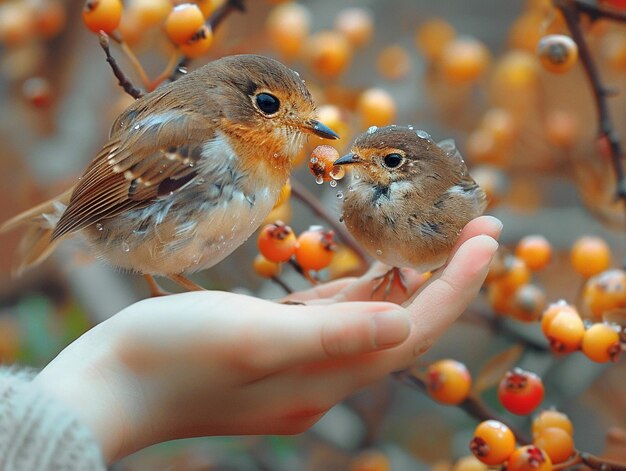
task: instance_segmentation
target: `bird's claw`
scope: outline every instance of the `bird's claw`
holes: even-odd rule
[[[394,286],[396,286],[405,294],[408,292],[408,287],[404,276],[400,268],[394,267],[386,272],[385,274],[374,278],[374,280],[379,280],[374,287],[371,294],[372,299],[376,293],[384,287],[384,294],[382,299],[384,300],[388,298]]]

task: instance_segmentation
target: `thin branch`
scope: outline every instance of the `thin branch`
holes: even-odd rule
[[[592,21],[595,21],[602,18],[609,19],[620,22],[626,22],[626,13],[612,8],[597,4],[597,1],[593,4],[582,0],[572,0],[572,2],[578,11],[588,15]]]
[[[111,55],[109,38],[107,34],[102,31],[99,34],[99,43],[106,56],[106,60],[109,64],[115,76],[118,80],[118,82],[125,92],[136,99],[140,98],[145,94],[142,90],[134,86],[130,79],[126,76],[117,63],[114,57]]]
[[[284,290],[286,294],[291,294],[295,291],[287,285],[280,277],[276,276],[272,276],[270,279]]]
[[[226,3],[216,10],[206,21],[206,25],[210,27],[214,33],[217,29],[230,14],[236,11],[242,12],[246,12],[245,0],[227,0]],[[187,68],[192,60],[184,55],[178,63],[169,77],[169,81],[175,81],[187,72]]]
[[[581,28],[580,21],[580,13],[583,12],[593,18],[604,17],[626,21],[626,15],[578,0],[553,0],[553,5],[561,11],[574,40],[578,46],[580,59],[591,86],[598,114],[598,122],[600,138],[606,139],[610,146],[611,157],[617,185],[616,195],[623,203],[626,212],[626,176],[621,158],[622,154],[621,143],[613,125],[608,106],[608,99],[612,93],[602,82],[599,72]]]
[[[604,471],[626,471],[626,464],[609,460],[584,452],[577,451],[571,458],[564,462],[553,465],[553,470],[556,471],[567,470],[579,464],[583,464],[592,469]]]
[[[291,179],[292,191],[292,195],[310,208],[312,212],[325,221],[343,241],[359,258],[365,266],[368,262],[368,256],[361,246],[357,243],[344,226],[339,222],[338,218],[323,205],[316,196],[309,191],[298,181],[292,177]]]
[[[474,418],[480,421],[491,420],[496,420],[503,423],[506,423],[501,419],[478,398],[473,396],[470,396],[461,403],[456,406],[461,409]],[[425,394],[427,393],[427,387],[424,381],[412,374],[410,370],[406,369],[392,374],[393,377],[403,384],[412,388],[420,391]],[[508,424],[507,425],[513,433],[520,444],[529,444],[531,441],[524,432]]]

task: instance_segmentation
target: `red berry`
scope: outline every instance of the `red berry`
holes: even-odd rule
[[[542,402],[544,395],[544,388],[541,378],[535,374],[515,367],[512,371],[507,372],[501,381],[498,388],[498,397],[505,408],[510,412],[520,415],[526,415],[532,412]]]

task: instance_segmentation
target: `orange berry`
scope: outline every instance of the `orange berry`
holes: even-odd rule
[[[586,330],[582,342],[582,350],[585,355],[593,361],[601,363],[611,361],[616,361],[621,351],[620,339],[617,331],[609,325],[600,323],[596,323]]]
[[[592,318],[599,320],[605,312],[612,310],[626,307],[626,272],[618,269],[612,269],[603,272],[590,278],[585,284],[583,290],[582,302],[586,312],[590,314]]]
[[[526,445],[515,450],[510,456],[507,462],[507,471],[549,471],[552,469],[552,465],[549,455],[541,449],[534,445]]]
[[[221,0],[194,0],[194,3],[198,5],[204,17],[207,18],[224,2]]]
[[[311,18],[311,13],[307,7],[298,3],[293,2],[279,5],[273,8],[267,17],[266,26],[266,30],[274,47],[285,59],[289,60],[298,56],[309,33]]]
[[[536,96],[539,67],[538,60],[535,55],[521,50],[514,50],[506,53],[501,56],[490,76],[489,90],[492,102],[504,107],[516,116],[525,117],[533,105],[532,99]]]
[[[576,241],[573,245],[570,252],[570,259],[573,269],[578,273],[585,277],[589,277],[605,270],[610,266],[612,254],[609,246],[602,238],[593,236],[583,236]]]
[[[137,16],[138,21],[141,23],[142,27],[148,27],[162,23],[167,17],[172,10],[172,3],[168,0],[133,0],[128,9],[128,11]]]
[[[170,12],[165,21],[165,31],[171,41],[178,45],[183,45],[192,39],[204,25],[205,20],[200,9],[197,5],[189,3],[184,3],[174,7]]]
[[[264,278],[271,278],[279,275],[281,270],[281,264],[268,260],[261,254],[257,254],[253,261],[253,268],[256,274]]]
[[[466,367],[463,363],[449,359],[444,359],[436,362],[430,365],[427,370],[427,388],[429,395],[442,404],[455,405],[464,401],[467,397],[470,391],[472,382],[470,374]]]
[[[273,209],[279,207],[288,201],[291,195],[292,188],[291,186],[290,179],[288,179],[285,184],[281,187],[281,190],[279,195],[274,205]]]
[[[552,255],[552,247],[548,240],[543,235],[529,235],[521,239],[516,246],[515,255],[524,261],[526,265],[530,270],[535,271],[543,269],[550,262]]]
[[[515,291],[511,302],[510,313],[517,320],[524,322],[534,322],[540,319],[545,308],[546,302],[546,296],[542,289],[532,284],[527,284],[521,286]]]
[[[552,409],[541,411],[539,414],[532,422],[532,432],[533,438],[538,437],[545,429],[552,428],[559,428],[563,430],[572,437],[574,432],[572,423],[569,419],[566,414]]]
[[[211,29],[208,25],[203,25],[190,40],[185,43],[179,45],[180,50],[184,56],[192,59],[200,57],[206,54],[209,50],[213,42],[213,34]]]
[[[401,45],[391,45],[381,51],[377,58],[377,68],[379,73],[384,77],[391,80],[399,80],[404,78],[409,74],[411,67],[411,59],[407,51]]]
[[[482,117],[480,128],[488,132],[492,137],[496,145],[510,144],[516,136],[518,131],[518,126],[514,117],[509,111],[502,108],[490,108]]]
[[[585,331],[583,321],[577,313],[565,310],[561,310],[554,317],[547,328],[547,337],[550,343],[550,348],[557,353],[570,353],[580,348]]]
[[[528,268],[522,259],[514,256],[510,256],[506,263],[507,263],[507,270],[497,281],[503,290],[513,293],[516,290],[521,286],[528,283],[531,277],[531,274]]]
[[[504,424],[496,420],[488,420],[482,422],[476,427],[473,438],[470,443],[470,449],[474,455],[482,462],[490,466],[497,465],[504,463],[515,450],[515,437],[512,431]]]
[[[482,77],[486,71],[490,61],[490,53],[486,46],[475,38],[463,37],[452,41],[445,46],[442,53],[440,64],[442,74],[445,79],[453,84],[470,83],[474,82]]]
[[[307,60],[312,70],[321,77],[330,78],[334,78],[344,72],[348,66],[352,55],[351,45],[343,35],[335,31],[321,31],[309,37],[306,47],[307,53]]]
[[[101,30],[110,35],[118,26],[121,19],[123,8],[121,0],[86,0],[82,13],[83,20],[86,26],[92,31],[97,33]]]
[[[547,15],[542,12],[531,11],[518,17],[514,22],[509,29],[508,43],[511,49],[518,49],[527,51],[533,53],[537,50],[537,47],[544,33],[543,29]]]
[[[555,73],[564,73],[570,70],[576,62],[578,57],[578,48],[575,42],[569,36],[554,34],[543,37],[540,41],[538,47],[538,52],[541,63],[546,70]]]
[[[433,61],[438,60],[441,56],[446,45],[452,41],[456,35],[454,28],[446,20],[439,18],[433,18],[420,25],[417,31],[415,39],[416,46],[428,60]]]
[[[466,143],[466,153],[468,158],[472,163],[479,164],[489,164],[500,167],[504,167],[507,163],[508,159],[508,155],[497,142],[494,133],[487,129],[479,128],[469,134]]]
[[[380,88],[371,88],[366,90],[358,97],[357,108],[361,121],[362,127],[379,126],[385,126],[393,123],[396,116],[396,103],[392,96],[386,91]]]
[[[325,181],[333,180],[333,175],[337,176],[338,175],[342,176],[346,173],[342,166],[334,166],[333,164],[339,157],[339,153],[333,146],[325,145],[320,145],[314,149],[309,160],[309,171],[315,176],[317,184],[320,184]]]
[[[391,471],[391,462],[384,452],[377,450],[366,450],[360,452],[357,456],[352,459],[349,466],[349,471]]]
[[[297,245],[295,255],[296,261],[305,271],[314,270],[320,270],[326,268],[332,260],[336,245],[333,239],[334,231],[325,231],[320,227],[313,227],[308,230],[300,234],[297,240]]]
[[[32,10],[27,3],[23,2],[12,2],[0,3],[0,42],[6,45],[16,45],[24,42],[37,32],[35,29],[35,19]]]
[[[288,226],[281,221],[277,221],[273,224],[269,224],[260,231],[258,238],[258,246],[259,250],[264,257],[270,261],[275,262],[284,262],[288,260],[294,255],[296,248],[296,237],[294,231]]]
[[[534,439],[532,443],[547,453],[552,463],[557,464],[565,461],[570,458],[574,451],[574,442],[571,434],[560,428],[554,427],[544,428]]]
[[[41,37],[48,39],[54,37],[62,30],[66,23],[66,12],[65,7],[59,0],[41,0],[36,2],[35,1],[34,23],[34,27],[37,34]]]
[[[512,308],[512,300],[511,293],[507,290],[502,288],[497,281],[492,281],[487,288],[487,297],[489,304],[496,314],[502,315],[506,315],[510,313]]]
[[[549,143],[558,147],[565,148],[569,148],[573,146],[580,135],[580,123],[577,117],[573,113],[560,110],[553,110],[548,113],[544,126],[546,137]]]
[[[335,18],[335,29],[346,37],[353,47],[363,46],[369,42],[374,32],[374,23],[372,13],[368,10],[364,8],[354,7],[341,10]]]
[[[543,334],[546,336],[548,335],[548,330],[549,326],[556,316],[556,315],[562,311],[574,312],[578,315],[577,309],[563,300],[561,300],[555,303],[551,303],[548,307],[543,313],[541,320],[541,326]]]

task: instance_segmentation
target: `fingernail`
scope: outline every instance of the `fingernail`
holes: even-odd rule
[[[408,317],[403,311],[391,311],[376,314],[372,319],[374,335],[374,343],[377,348],[385,348],[399,344],[407,338],[410,332],[410,325]]]

